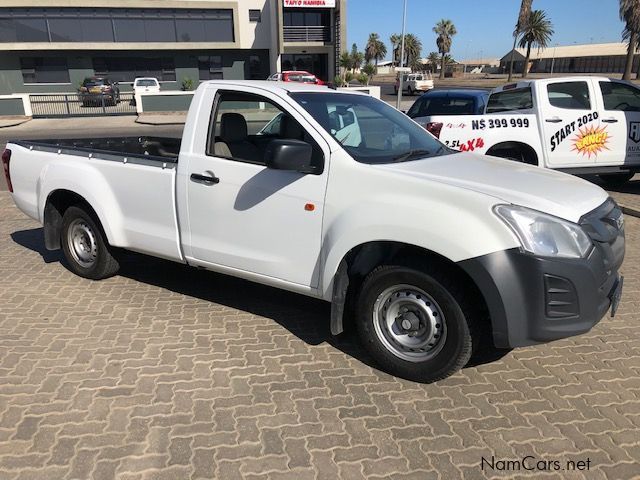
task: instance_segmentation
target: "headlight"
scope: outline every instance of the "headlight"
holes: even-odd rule
[[[583,258],[587,256],[593,245],[589,237],[579,225],[535,210],[513,205],[498,205],[494,207],[494,211],[511,229],[519,239],[523,250],[536,255],[543,256],[573,258]]]

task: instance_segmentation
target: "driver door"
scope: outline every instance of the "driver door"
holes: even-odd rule
[[[306,288],[317,287],[319,275],[318,263],[321,245],[322,221],[328,168],[322,166],[329,157],[328,146],[319,134],[308,127],[303,116],[281,103],[281,99],[267,92],[249,87],[234,87],[234,91],[217,91],[207,141],[203,151],[185,154],[188,165],[186,182],[188,235],[185,248],[189,263],[213,268],[220,267],[263,277],[269,277]],[[305,141],[312,145],[314,162],[320,166],[316,174],[270,169],[265,166],[264,153],[272,138],[287,138]],[[276,123],[280,125],[279,132],[272,129]]]

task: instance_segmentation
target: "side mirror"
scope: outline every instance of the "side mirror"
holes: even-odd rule
[[[316,167],[312,165],[312,146],[308,143],[300,140],[290,139],[274,139],[268,145],[266,149],[264,158],[266,166],[271,169],[294,171],[307,174],[308,173],[312,174],[316,172]]]

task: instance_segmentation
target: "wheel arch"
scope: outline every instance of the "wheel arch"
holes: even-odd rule
[[[506,153],[516,151],[521,152],[523,156],[524,162],[526,164],[538,166],[539,164],[539,156],[535,149],[530,145],[526,143],[518,141],[505,141],[493,145],[486,151],[486,155],[499,157],[502,158],[512,158],[505,155]]]
[[[334,278],[332,296],[331,323],[331,333],[336,335],[344,331],[345,319],[353,308],[356,296],[366,276],[378,266],[386,264],[396,264],[408,267],[418,268],[427,266],[445,269],[455,276],[456,280],[462,283],[467,292],[479,301],[479,307],[488,313],[487,302],[478,286],[465,270],[454,262],[431,250],[402,242],[394,241],[372,241],[358,245],[347,252],[340,262]]]
[[[104,231],[103,223],[95,209],[92,206],[83,196],[73,191],[61,188],[54,190],[48,194],[44,207],[43,222],[45,246],[48,250],[56,250],[61,248],[60,241],[63,215],[70,206],[83,206],[98,222],[100,227],[107,238],[109,238]]]

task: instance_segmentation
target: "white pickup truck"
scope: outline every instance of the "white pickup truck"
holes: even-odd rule
[[[507,348],[536,344],[586,332],[610,310],[614,314],[623,288],[619,268],[624,256],[623,214],[603,189],[575,177],[504,160],[451,150],[393,107],[368,95],[312,85],[253,81],[209,81],[198,87],[188,114],[182,140],[155,138],[100,140],[9,142],[2,158],[9,187],[18,208],[44,225],[44,242],[47,249],[62,249],[70,271],[89,279],[102,279],[117,273],[119,247],[267,284],[332,302],[330,325],[331,333],[340,334],[346,324],[353,321],[365,346],[383,368],[394,374],[419,381],[433,381],[447,376],[464,366],[479,344]],[[358,129],[359,143],[341,131],[345,128]],[[264,129],[278,115],[279,128]]]
[[[483,115],[448,115],[426,116],[421,114],[421,101],[417,100],[407,114],[449,146],[458,150],[514,159],[525,163],[554,169],[578,175],[597,174],[608,184],[616,186],[624,183],[640,170],[640,88],[630,83],[606,78],[584,76],[522,81],[497,88],[491,92]]]

